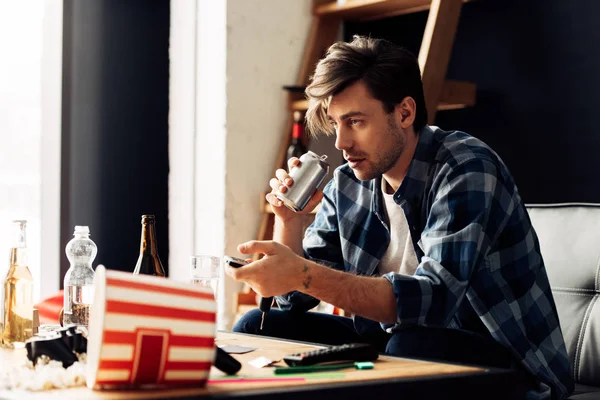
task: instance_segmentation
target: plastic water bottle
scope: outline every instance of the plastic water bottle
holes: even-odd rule
[[[90,238],[90,232],[88,226],[75,226],[74,234],[74,238],[69,241],[65,249],[66,255],[70,263],[70,267],[67,272],[64,279],[64,304],[63,325],[66,326],[74,324],[87,327],[89,324],[89,314],[94,295],[94,278],[95,274],[92,268],[92,263],[96,256],[97,252],[97,246]]]

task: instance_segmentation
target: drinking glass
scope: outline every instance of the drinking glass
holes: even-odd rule
[[[221,262],[221,258],[217,256],[207,255],[195,255],[190,257],[190,274],[192,283],[208,288],[212,289],[215,299],[217,298],[219,279],[219,275]]]

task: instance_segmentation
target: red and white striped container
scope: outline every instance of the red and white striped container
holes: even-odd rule
[[[212,291],[196,285],[173,281],[168,279],[109,270],[100,266],[96,269],[94,302],[90,314],[87,361],[87,386],[94,389],[154,386],[205,386],[215,355],[214,341],[216,330],[216,305]]]

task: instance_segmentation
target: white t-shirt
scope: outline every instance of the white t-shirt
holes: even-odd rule
[[[383,194],[385,213],[390,231],[390,243],[384,255],[381,260],[378,268],[381,275],[391,272],[394,272],[406,275],[414,275],[419,263],[416,256],[410,234],[408,225],[404,211],[393,199],[393,194],[388,194],[386,188],[390,186],[382,176],[382,185],[381,190]]]

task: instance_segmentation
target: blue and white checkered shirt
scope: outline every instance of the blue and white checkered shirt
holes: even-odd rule
[[[417,257],[420,263],[414,275],[410,276],[392,272],[383,276],[391,282],[397,301],[397,324],[381,326],[389,330],[399,326],[415,325],[467,329],[489,335],[506,347],[540,383],[539,398],[553,398],[562,398],[574,389],[565,345],[537,237],[511,175],[497,154],[481,141],[459,131],[446,132],[436,127],[427,126],[420,131],[417,148],[404,180],[394,195],[395,202],[404,210]],[[388,246],[390,238],[382,203],[381,178],[365,181],[358,180],[347,164],[336,169],[333,178],[324,189],[325,197],[313,223],[306,231],[303,246],[307,258],[336,269],[367,276],[378,276],[378,266]],[[281,309],[309,310],[319,301],[298,291],[277,298]],[[355,316],[355,326],[360,333],[375,322]]]

